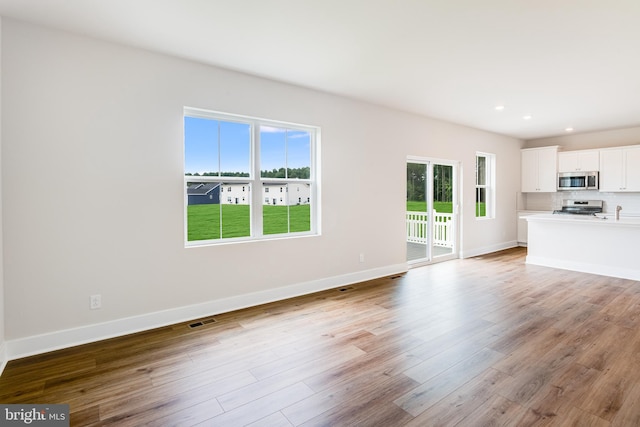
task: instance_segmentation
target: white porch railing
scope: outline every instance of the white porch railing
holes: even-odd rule
[[[433,237],[433,244],[437,246],[453,248],[452,219],[452,213],[439,213],[433,210],[433,225],[432,229]],[[407,242],[426,244],[428,236],[428,216],[426,212],[407,211],[406,216]]]

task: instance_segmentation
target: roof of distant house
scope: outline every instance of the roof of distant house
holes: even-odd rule
[[[218,183],[199,183],[190,185],[187,189],[187,195],[207,195],[213,190],[221,184]]]

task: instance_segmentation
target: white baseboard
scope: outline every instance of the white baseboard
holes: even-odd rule
[[[356,272],[248,294],[186,306],[85,326],[6,341],[3,348],[4,361],[11,360],[120,336],[222,313],[303,295],[396,274],[406,272],[408,268],[406,263]]]
[[[518,242],[515,240],[512,241],[504,242],[488,246],[478,248],[474,248],[470,250],[464,251],[460,251],[460,258],[468,258],[487,254],[507,249],[513,248],[518,246]]]
[[[586,273],[620,278],[634,280],[640,280],[640,270],[587,263],[560,260],[544,257],[527,255],[526,260],[527,264],[543,266]]]

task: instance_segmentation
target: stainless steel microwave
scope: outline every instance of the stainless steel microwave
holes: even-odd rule
[[[557,190],[582,190],[599,189],[599,172],[562,172],[558,173],[557,184]]]

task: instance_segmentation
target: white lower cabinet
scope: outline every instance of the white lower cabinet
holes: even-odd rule
[[[528,225],[527,220],[523,218],[529,215],[542,214],[548,214],[552,212],[548,211],[530,211],[525,210],[517,212],[517,241],[519,246],[527,246],[528,238]]]

